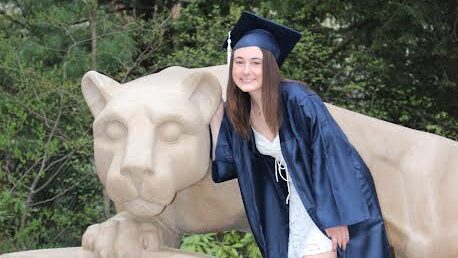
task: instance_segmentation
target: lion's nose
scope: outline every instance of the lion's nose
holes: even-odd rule
[[[136,165],[130,166],[125,166],[121,171],[122,174],[126,176],[130,179],[137,189],[141,190],[142,188],[143,182],[147,176],[151,175],[152,173],[152,169],[146,166],[141,166],[137,164]]]
[[[124,155],[121,164],[121,174],[131,179],[133,184],[140,190],[145,177],[153,174],[153,159],[152,150],[153,142],[152,135],[148,134],[142,134],[139,132],[133,132],[130,136],[128,143],[125,147],[124,151]]]

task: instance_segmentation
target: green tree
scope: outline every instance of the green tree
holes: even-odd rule
[[[324,75],[324,80],[314,82],[300,76],[300,71],[297,78],[311,82],[312,86],[328,101],[373,116],[409,127],[434,133],[454,139],[458,139],[458,101],[458,72],[457,5],[457,1],[435,1],[427,0],[404,2],[406,1],[309,1],[305,2],[296,0],[284,1],[273,0],[264,2],[265,9],[271,10],[276,7],[278,17],[286,18],[293,27],[300,28],[304,26],[317,35],[316,39],[320,46],[326,50],[327,55],[312,67],[317,68],[317,76]],[[309,66],[297,66],[309,70]]]
[[[107,219],[114,210],[103,196],[102,188],[95,175],[92,154],[91,116],[80,93],[80,80],[86,70],[95,69],[123,82],[175,65],[197,67],[226,63],[225,50],[219,47],[243,10],[250,10],[299,30],[303,36],[282,68],[285,77],[305,81],[327,101],[359,112],[414,128],[458,139],[457,32],[457,2],[424,0],[414,1],[363,1],[309,0],[222,1],[210,0],[177,1],[83,0],[76,1],[54,0],[5,0],[0,2],[0,253],[18,250],[79,245],[81,236],[87,226]],[[183,238],[182,248],[223,257],[261,257],[251,234],[232,231],[226,233],[191,235]]]
[[[1,5],[0,29],[0,173],[1,197],[0,252],[49,247],[79,245],[81,236],[87,226],[108,218],[113,209],[104,203],[101,186],[95,174],[92,155],[91,116],[83,100],[79,86],[82,75],[96,64],[98,69],[123,81],[140,71],[140,63],[151,56],[161,43],[163,27],[157,19],[143,20],[133,20],[130,16],[117,12],[112,4],[97,6],[97,2],[87,1],[48,1],[9,1]],[[149,37],[157,37],[158,41],[148,42]]]

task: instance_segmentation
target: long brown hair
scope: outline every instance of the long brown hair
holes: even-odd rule
[[[262,109],[267,124],[271,131],[275,133],[279,128],[281,120],[280,97],[280,84],[281,78],[278,65],[274,57],[271,52],[261,49],[263,54],[262,69],[263,74],[262,97]],[[229,117],[237,133],[244,138],[247,139],[251,136],[250,116],[251,104],[250,95],[240,90],[235,83],[232,77],[233,61],[233,56],[232,54],[230,63],[229,76],[227,88],[227,109]]]

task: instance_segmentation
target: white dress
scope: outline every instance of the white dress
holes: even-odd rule
[[[260,133],[253,129],[257,149],[261,153],[275,158],[275,175],[277,180],[283,180],[287,182],[288,190],[289,193],[286,202],[289,206],[289,231],[288,258],[300,258],[306,255],[313,255],[332,251],[332,245],[331,240],[322,233],[310,217],[302,203],[294,185],[289,176],[285,161],[281,151],[280,141],[278,136],[271,142]]]

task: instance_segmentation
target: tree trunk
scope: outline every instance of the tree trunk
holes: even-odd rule
[[[89,12],[90,27],[91,33],[91,69],[96,71],[97,67],[96,51],[97,47],[97,31],[96,29],[97,25],[97,21],[96,16],[97,12],[98,0],[93,0],[92,4],[91,9]]]

